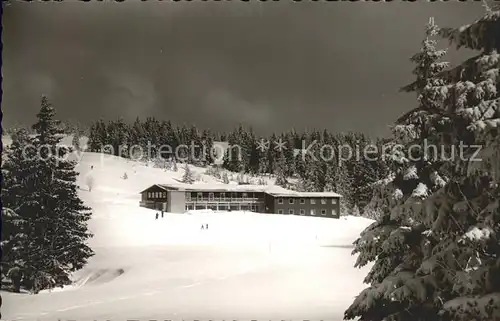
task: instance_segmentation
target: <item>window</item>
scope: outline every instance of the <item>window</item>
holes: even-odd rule
[[[331,211],[333,216],[336,216],[337,214],[337,210],[336,209],[332,209]]]
[[[327,204],[327,203],[326,199],[321,199],[321,204],[323,205]]]
[[[163,198],[167,198],[167,193],[165,192],[163,192]]]
[[[294,204],[294,199],[293,198],[289,198],[289,204]]]
[[[311,215],[316,215],[316,209],[311,209],[310,212]]]
[[[289,209],[288,213],[290,214],[294,214],[294,209]]]
[[[247,198],[248,196],[248,194],[247,193],[243,193],[242,196],[243,198]]]
[[[310,202],[312,204],[316,204],[316,200],[315,199],[311,199]]]
[[[303,198],[300,199],[300,204],[305,204],[305,199]]]
[[[153,198],[151,196],[151,192],[147,192],[147,198]]]
[[[197,193],[197,198],[200,199],[202,199],[203,194],[200,192]]]
[[[215,193],[211,192],[209,194],[209,199],[213,200],[214,198],[214,194]]]
[[[192,193],[188,192],[184,195],[186,195],[186,199],[187,201],[191,201],[191,194]]]
[[[305,215],[305,209],[300,209],[299,211],[300,215]]]
[[[337,199],[336,198],[332,198],[332,204],[337,204]]]
[[[278,214],[283,214],[283,209],[278,209]]]
[[[326,215],[327,212],[326,209],[322,209],[321,211],[321,215]]]
[[[223,192],[220,193],[220,198],[225,198],[225,193]]]
[[[278,198],[278,204],[283,204],[283,199],[282,198]]]

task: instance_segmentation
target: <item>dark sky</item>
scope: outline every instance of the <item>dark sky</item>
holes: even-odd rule
[[[88,122],[99,118],[110,119],[154,116],[178,123],[196,123],[199,127],[226,130],[234,127],[239,122],[251,125],[260,133],[305,127],[326,128],[336,132],[352,130],[378,135],[387,134],[387,125],[416,104],[414,95],[397,93],[399,88],[412,80],[410,56],[419,49],[425,23],[434,15],[437,25],[457,27],[479,18],[483,11],[480,3],[451,1],[447,3],[421,1],[417,3],[309,2],[298,3],[287,0],[279,2],[162,2],[156,1],[142,2],[130,0],[124,3],[109,2],[15,3],[5,8],[3,20],[3,59],[4,93],[2,105],[5,127],[15,123],[32,123],[39,106],[40,94],[47,94],[58,111],[59,118]],[[451,61],[464,57],[462,53],[451,53]]]

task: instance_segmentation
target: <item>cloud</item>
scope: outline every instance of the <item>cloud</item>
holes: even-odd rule
[[[109,89],[104,97],[103,104],[111,113],[129,120],[133,119],[138,116],[143,116],[138,113],[138,110],[145,115],[149,115],[157,108],[158,98],[154,85],[149,79],[134,74],[118,71],[110,71],[105,75],[109,82]]]
[[[203,105],[205,111],[209,117],[235,120],[235,121],[248,124],[257,124],[260,126],[267,126],[270,122],[272,118],[272,110],[269,105],[247,101],[223,89],[214,89],[209,92],[206,97]]]
[[[232,128],[238,122],[244,122],[265,133],[303,126],[329,129],[333,131],[357,130],[373,134],[387,133],[386,125],[417,104],[414,96],[398,94],[398,89],[413,79],[409,57],[419,49],[424,25],[432,14],[441,26],[458,26],[479,17],[484,10],[479,3],[427,2],[404,3],[400,1],[385,4],[365,2],[232,2],[170,1],[82,2],[68,1],[55,3],[37,2],[25,3],[18,1],[5,9],[3,16],[3,58],[4,94],[2,104],[6,124],[18,122],[31,122],[39,105],[39,95],[46,90],[62,119],[71,118],[87,123],[98,118],[115,119],[121,116],[130,121],[137,117],[153,116],[179,123],[194,123],[200,127],[225,130]]]

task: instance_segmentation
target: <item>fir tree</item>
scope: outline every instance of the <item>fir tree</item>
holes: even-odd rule
[[[43,289],[66,285],[70,283],[70,274],[81,268],[93,252],[84,242],[92,236],[87,230],[86,222],[90,218],[90,214],[77,195],[75,182],[77,174],[74,170],[75,162],[66,161],[65,157],[69,151],[57,146],[61,139],[60,123],[54,119],[55,112],[46,97],[42,97],[41,108],[37,116],[38,121],[33,127],[37,134],[34,139],[29,138],[26,132],[19,132],[14,140],[3,167],[4,184],[2,199],[5,207],[11,208],[14,214],[9,217],[15,221],[26,223],[16,225],[16,235],[22,235],[22,249],[18,249],[6,264],[15,267],[23,276],[22,286],[35,293]]]
[[[278,159],[277,162],[276,176],[275,185],[277,185],[286,188],[288,187],[288,182],[286,174],[286,164],[285,159],[283,154],[281,154]]]
[[[172,158],[172,170],[175,172],[179,171],[178,170],[177,163],[175,158]]]
[[[301,149],[296,151],[296,154],[294,158],[295,160],[294,169],[295,167],[295,174],[300,178],[304,178],[306,173],[306,165],[305,160],[303,156],[303,152]]]
[[[26,214],[19,211],[19,215],[34,215],[29,222],[33,225],[27,233],[29,237],[31,249],[37,249],[31,258],[30,266],[26,268],[24,272],[25,278],[28,282],[27,286],[36,293],[43,288],[50,288],[71,284],[70,274],[82,267],[93,254],[92,250],[86,245],[86,241],[93,235],[87,231],[87,222],[91,217],[90,209],[85,206],[77,194],[76,180],[78,173],[74,171],[76,163],[65,159],[68,150],[56,148],[61,139],[61,131],[58,127],[59,122],[54,119],[55,111],[48,101],[46,97],[42,97],[41,108],[37,116],[38,120],[32,127],[37,132],[34,142],[34,147],[46,146],[39,155],[40,158],[36,165],[37,173],[32,183],[35,188],[34,197],[36,211]]]
[[[122,157],[126,156],[128,151],[125,147],[128,145],[129,137],[127,127],[122,118],[118,120],[109,123],[107,127],[107,132],[110,142],[110,146],[112,150],[113,155]]]
[[[213,164],[214,160],[213,149],[213,134],[208,130],[203,130],[201,140],[203,148],[202,151],[203,161],[205,165],[208,165]]]
[[[256,174],[260,173],[260,167],[262,163],[262,160],[260,159],[261,153],[259,149],[258,148],[258,144],[257,139],[253,131],[250,131],[248,138],[248,144],[247,148],[249,149],[248,153],[248,171],[252,174]]]
[[[184,174],[182,178],[182,182],[188,184],[193,184],[195,181],[193,174],[188,164],[186,163],[184,167]]]
[[[20,292],[21,280],[22,273],[26,265],[26,255],[25,250],[27,246],[26,225],[28,221],[9,208],[2,208],[3,232],[1,244],[2,250],[2,278],[6,277],[11,279],[14,292]]]
[[[183,126],[177,129],[179,140],[180,145],[178,146],[182,145],[189,146],[190,136],[189,130],[187,129],[186,125],[183,125]],[[176,158],[184,162],[189,162],[190,158],[189,157],[189,147],[188,149],[184,148],[177,148]]]
[[[480,19],[471,24],[458,28],[449,28],[441,30],[441,35],[447,38],[458,46],[479,51],[478,55],[471,58],[452,70],[445,72],[452,84],[446,87],[450,95],[445,106],[449,117],[454,120],[445,135],[440,135],[440,139],[446,139],[451,146],[465,145],[462,155],[453,165],[451,178],[447,186],[430,197],[425,205],[431,228],[429,233],[437,240],[432,252],[422,264],[421,273],[435,276],[439,281],[436,291],[448,295],[442,295],[444,303],[438,313],[443,320],[496,320],[500,318],[500,283],[497,278],[500,273],[500,224],[499,184],[500,180],[500,140],[499,135],[500,113],[499,107],[500,91],[500,36],[500,10],[494,11],[488,8],[486,14]],[[478,156],[479,160],[471,158],[478,150],[474,145],[482,147]]]
[[[284,167],[285,175],[289,177],[293,176],[295,172],[295,163],[293,145],[294,145],[293,138],[293,134],[285,133],[282,137],[282,141],[284,144],[282,152],[284,160]]]
[[[222,179],[224,184],[228,184],[230,183],[229,178],[227,172],[224,172],[222,176]]]
[[[260,175],[264,175],[269,172],[268,167],[269,162],[268,157],[268,151],[264,148],[266,148],[265,144],[266,140],[262,138],[261,137],[257,143],[256,151],[258,159],[258,172],[256,172]]]
[[[359,207],[355,204],[350,214],[353,216],[360,216],[361,213],[360,212]]]
[[[102,143],[99,139],[97,125],[97,123],[92,123],[90,129],[88,144],[88,147],[91,152],[96,152],[100,151],[102,144]]]
[[[4,152],[2,156],[3,160],[2,169],[2,201],[4,209],[3,214],[2,257],[2,278],[11,276],[10,271],[13,269],[23,275],[32,261],[30,252],[33,251],[32,245],[29,241],[30,232],[32,225],[28,225],[28,220],[33,221],[32,213],[36,210],[38,205],[37,200],[33,197],[36,186],[33,185],[36,175],[37,163],[36,151],[33,147],[33,139],[29,137],[28,133],[25,129],[21,129],[12,134],[12,143]],[[16,293],[21,285],[12,280]]]
[[[147,147],[143,125],[139,118],[137,117],[130,129],[129,139],[130,145],[129,157],[132,159],[137,160],[145,155],[141,155],[141,149],[143,154]]]
[[[81,149],[80,143],[81,133],[79,128],[77,127],[74,132],[73,134],[72,143],[73,147],[76,151],[80,151]]]
[[[376,261],[364,281],[371,285],[361,293],[345,313],[345,319],[378,320],[439,320],[437,313],[441,305],[440,301],[447,295],[446,291],[436,291],[437,275],[430,275],[422,272],[421,268],[426,256],[431,252],[435,240],[427,232],[429,227],[423,204],[429,195],[442,189],[446,180],[437,172],[440,162],[429,162],[420,148],[412,155],[410,149],[395,150],[390,154],[391,172],[388,177],[374,184],[374,194],[371,207],[381,212],[378,220],[367,228],[356,241],[354,253],[359,253],[356,263],[358,267],[363,266],[372,261]],[[445,83],[438,75],[448,65],[440,61],[447,51],[435,49],[436,41],[432,39],[437,33],[438,29],[431,19],[426,29],[426,35],[421,51],[412,57],[417,66],[414,71],[417,78],[415,82],[403,88],[404,91],[416,91],[420,107],[412,110],[399,119],[393,130],[394,136],[393,145],[400,144],[404,146],[421,145],[425,139],[434,137],[437,131],[435,127],[447,118],[441,116],[442,105],[446,96],[446,91],[440,90]]]

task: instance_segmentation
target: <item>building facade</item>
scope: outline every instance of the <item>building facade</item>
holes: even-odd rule
[[[333,217],[337,218],[340,217],[340,197],[334,197],[325,193],[325,195],[320,195],[324,193],[296,193],[299,195],[275,194],[271,193],[272,199],[270,202],[270,213],[307,216]]]
[[[235,186],[203,187],[184,184],[183,186],[156,184],[141,192],[141,199],[140,206],[153,209],[176,213],[182,213],[186,211],[208,209],[216,211],[249,211],[261,213],[269,213],[339,218],[340,214],[340,200],[341,196],[335,193],[302,193],[274,187],[269,190],[260,186]]]

